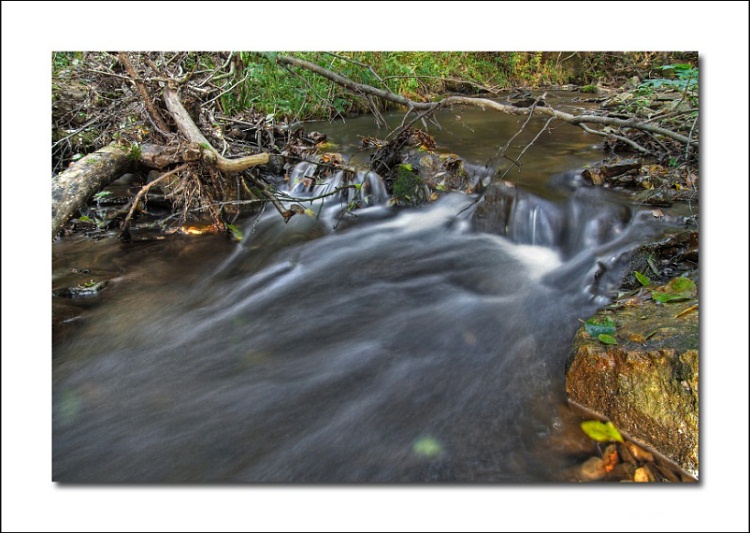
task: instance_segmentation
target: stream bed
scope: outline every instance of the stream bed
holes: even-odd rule
[[[244,240],[236,244],[223,235],[172,235],[162,239],[125,244],[113,238],[64,237],[53,245],[53,293],[81,283],[108,282],[96,295],[53,298],[53,480],[63,482],[243,482],[247,483],[550,482],[570,480],[567,473],[581,458],[558,444],[578,429],[565,424],[559,408],[564,402],[564,364],[575,330],[614,294],[631,250],[662,230],[649,213],[640,213],[612,191],[579,186],[575,171],[602,158],[591,137],[566,124],[541,138],[525,155],[521,171],[511,170],[494,206],[463,193],[446,194],[432,205],[409,209],[390,208],[386,202],[340,217],[327,205],[315,216],[296,215],[286,225],[276,212],[243,221]],[[432,131],[440,149],[454,152],[479,168],[520,128],[521,118],[463,109],[437,117],[444,130]],[[372,135],[361,118],[325,132],[348,155],[356,153],[357,135]],[[545,122],[539,118],[514,143],[522,149]]]

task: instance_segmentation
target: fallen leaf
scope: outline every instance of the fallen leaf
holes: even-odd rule
[[[650,279],[646,276],[638,271],[634,271],[634,274],[637,279],[642,286],[648,286],[650,283]]]
[[[697,288],[694,282],[688,278],[684,277],[678,277],[669,281],[666,285],[654,289],[652,293],[652,298],[656,301],[663,303],[671,302],[689,299],[697,295]]]
[[[414,442],[412,449],[415,454],[424,457],[431,458],[440,454],[443,448],[439,441],[431,437],[425,436],[426,437],[421,437]]]
[[[611,335],[615,333],[616,327],[614,321],[610,317],[606,317],[604,320],[600,321],[593,319],[588,320],[584,324],[584,328],[587,333],[593,337],[597,338],[599,335],[604,334]]]
[[[580,423],[581,428],[588,437],[598,442],[623,442],[623,437],[614,425],[609,421],[605,423],[597,420],[589,420]]]

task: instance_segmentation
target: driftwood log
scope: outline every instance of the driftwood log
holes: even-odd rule
[[[133,160],[129,157],[129,153],[116,145],[112,144],[86,156],[65,171],[52,178],[52,239],[56,236],[70,217],[95,194],[100,191],[132,168]]]

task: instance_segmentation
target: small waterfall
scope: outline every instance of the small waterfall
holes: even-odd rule
[[[567,260],[580,252],[600,246],[617,238],[626,228],[632,217],[631,209],[619,202],[609,190],[584,186],[575,188],[564,199],[555,201],[546,199],[506,183],[492,183],[475,212],[474,221],[477,229],[505,236],[516,243],[544,246],[558,249]],[[549,181],[554,184],[557,178],[553,176]]]
[[[366,170],[353,171],[349,170],[339,170],[325,176],[323,167],[309,162],[302,162],[295,166],[290,174],[290,180],[288,188],[285,192],[290,201],[305,202],[316,205],[340,205],[362,209],[387,204],[389,197],[382,178],[374,172]]]

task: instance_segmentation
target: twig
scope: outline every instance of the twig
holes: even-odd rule
[[[496,87],[488,87],[468,79],[455,78],[435,76],[413,75],[395,75],[393,76],[388,76],[385,80],[396,79],[415,79],[419,80],[424,79],[434,79],[443,81],[447,81],[455,83],[464,83],[493,94],[497,94],[501,91]]]
[[[371,65],[366,64],[354,59],[348,58],[344,56],[330,52],[326,52],[326,54],[330,55],[361,67],[366,68],[377,78],[384,87],[388,88],[387,84],[384,81],[372,67]]]
[[[696,116],[691,127],[688,137],[688,139],[691,139],[695,127],[698,121],[699,116],[697,113]],[[686,144],[685,155],[686,160],[688,159],[689,155],[690,143]]]
[[[636,143],[628,138],[611,133],[604,132],[596,130],[590,128],[584,124],[580,125],[580,126],[584,131],[588,133],[605,137],[612,137],[626,144],[643,153],[647,154],[651,154],[652,152]]]
[[[242,79],[238,81],[233,84],[228,88],[219,93],[218,95],[203,103],[204,106],[209,104],[222,96],[232,90],[238,85],[246,80],[249,75],[249,70]]]
[[[130,77],[102,70],[90,69],[85,69],[86,73],[87,72],[104,75],[118,78],[129,81],[132,81],[132,78]]]
[[[99,117],[94,117],[96,118],[92,119],[79,128],[52,144],[53,150],[57,145],[79,133],[98,120],[99,120]]]
[[[231,76],[235,72],[234,63],[230,63],[234,52],[230,52],[228,56],[227,60],[224,64],[217,67],[206,79],[201,82],[197,84],[197,87],[201,87],[207,83],[210,80],[214,82]],[[214,77],[216,73],[220,70],[225,69],[230,64],[230,68],[229,72],[222,74],[218,76]]]
[[[530,121],[537,106],[540,101],[543,100],[547,93],[545,93],[537,98],[532,105],[529,112],[528,116],[526,120],[519,130],[510,138],[502,149],[497,152],[494,159],[498,162],[491,161],[490,165],[494,167],[505,155],[512,142],[526,127]]]
[[[169,132],[170,129],[161,115],[154,105],[145,85],[136,72],[128,58],[126,52],[120,52],[118,56],[119,60],[123,65],[128,73],[131,77],[131,80],[136,86],[156,127],[163,132]]]
[[[514,162],[518,167],[520,172],[521,165],[520,160],[528,149],[533,145],[543,132],[548,130],[549,125],[555,120],[555,116],[547,120],[547,121],[543,127],[532,140],[532,141],[528,143],[517,157]],[[508,167],[501,177],[502,180],[512,167]]]

